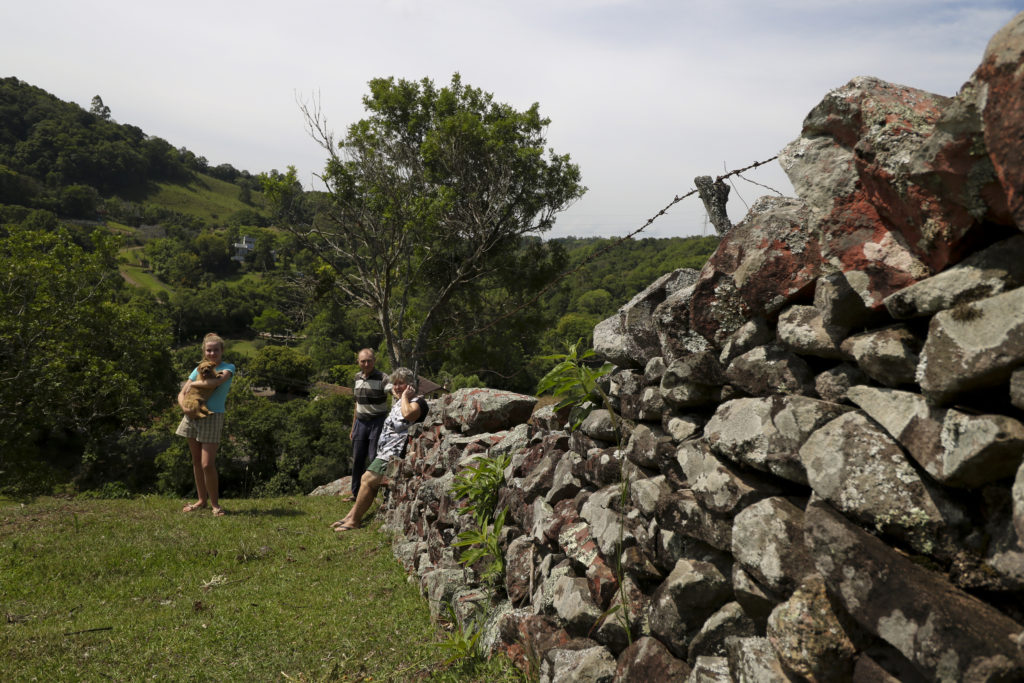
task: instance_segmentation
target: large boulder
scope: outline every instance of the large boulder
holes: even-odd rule
[[[860,523],[908,543],[917,550],[927,553],[933,550],[937,539],[948,525],[939,504],[893,438],[862,413],[852,412],[836,418],[812,434],[800,449],[800,458],[806,468],[808,481],[814,492],[842,512]]]
[[[986,298],[1024,285],[1024,235],[1016,235],[973,254],[955,266],[894,293],[884,300],[884,306],[894,318],[907,318],[929,316],[958,305]]]
[[[552,596],[552,605],[559,618],[564,621],[569,632],[581,635],[588,633],[598,622],[601,616],[601,610],[594,602],[585,578],[562,576],[554,584]]]
[[[1024,318],[1019,314],[1024,308],[1024,286],[974,303],[963,304],[934,316],[930,322],[928,336],[921,352],[917,373],[917,379],[925,396],[933,403],[946,404],[962,392],[991,387],[1008,382],[1016,366],[1024,365]]]
[[[766,638],[754,636],[752,637],[730,637],[726,641],[728,668],[732,681],[767,683],[789,683],[793,680],[783,667],[772,645]]]
[[[694,288],[693,283],[670,295],[655,308],[653,315],[654,323],[661,346],[661,353],[664,363],[711,348],[710,342],[690,327],[690,313]]]
[[[814,306],[795,305],[787,309],[780,315],[777,326],[778,337],[784,346],[797,353],[828,358],[842,358],[843,354],[840,349],[840,345],[847,332],[847,328],[827,324],[820,310]]]
[[[709,349],[692,353],[672,361],[667,367],[660,380],[660,390],[663,401],[671,406],[678,408],[689,408],[696,407],[717,401],[720,396],[720,387],[725,381],[722,368],[716,353]]]
[[[955,409],[940,409],[929,406],[923,396],[910,392],[856,385],[849,390],[848,397],[884,428],[930,475],[943,484],[960,487],[978,487],[1014,475],[1024,454],[1024,424],[1006,415],[969,414]]]
[[[690,666],[684,661],[673,656],[661,642],[649,636],[645,636],[638,639],[621,652],[618,658],[615,680],[624,683],[652,683],[656,681],[682,681],[690,674]]]
[[[681,538],[693,539],[719,550],[728,551],[732,545],[732,520],[729,516],[717,515],[704,508],[699,502],[694,492],[686,489],[672,491],[660,497],[656,513],[656,518],[662,528]]]
[[[725,376],[734,387],[750,395],[759,396],[774,394],[799,394],[808,395],[814,393],[814,377],[809,365],[802,357],[777,344],[770,344],[757,347],[738,356],[732,360],[725,372]]]
[[[447,429],[467,435],[508,430],[528,420],[537,401],[535,397],[502,390],[483,388],[464,388],[447,395],[442,400],[443,424]]]
[[[987,151],[1006,196],[1008,207],[1018,227],[1024,230],[1024,68],[1024,11],[1016,16],[990,40],[981,64],[971,80],[976,82],[984,129],[984,140]]]
[[[689,648],[688,661],[694,662],[698,657],[707,656],[723,656],[727,654],[725,643],[729,638],[755,636],[758,630],[756,624],[744,611],[739,602],[733,601],[727,603],[708,618],[691,642]]]
[[[807,230],[808,210],[802,201],[789,198],[762,197],[753,204],[746,218],[723,237],[719,247],[704,266],[695,285],[690,306],[690,326],[692,330],[719,345],[751,318],[760,315],[772,316],[791,303],[811,300],[815,282],[821,273],[820,245],[816,236]]]
[[[981,119],[971,94],[954,100],[870,77],[858,77],[827,95],[805,118],[801,137],[785,149],[779,159],[800,197],[811,207],[813,232],[822,236],[822,256],[831,268],[844,273],[849,283],[871,309],[879,307],[886,296],[959,260],[973,233],[986,221],[1006,222],[1005,211],[989,208],[996,191],[994,171],[982,144]]]
[[[940,575],[917,565],[846,519],[825,502],[818,500],[809,505],[805,514],[805,537],[819,573],[823,576],[830,593],[838,598],[847,612],[865,629],[894,647],[912,662],[929,681],[971,681],[1024,680],[1024,627],[976,598],[956,589]]]
[[[607,649],[594,643],[587,647],[570,642],[564,646],[550,650],[546,654],[541,663],[539,679],[540,683],[570,683],[574,681],[590,681],[594,683],[612,683],[616,670],[616,660]]]
[[[785,667],[810,681],[834,681],[838,683],[852,680],[855,657],[857,648],[849,636],[827,593],[824,581],[818,573],[807,576],[790,598],[775,608],[768,619],[767,636]]]
[[[729,459],[796,482],[806,484],[806,475],[798,454],[801,446],[815,430],[848,410],[847,407],[802,396],[775,396],[762,398],[740,398],[721,404],[705,426],[704,436],[714,453]]]
[[[733,527],[732,548],[733,555],[742,568],[771,590],[781,594],[790,594],[807,574],[814,570],[803,543],[803,511],[785,498],[774,497],[765,499],[745,509],[736,516]]]
[[[841,349],[856,361],[859,368],[874,380],[887,386],[898,386],[914,382],[918,359],[920,340],[908,329],[901,324],[853,335],[842,342]]]
[[[708,618],[728,601],[730,594],[729,583],[717,568],[709,563],[682,559],[678,561],[670,574],[653,593],[650,608],[650,626],[652,634],[664,643],[673,654],[686,659],[690,642]]]
[[[706,441],[701,438],[682,442],[676,452],[676,457],[685,475],[689,487],[704,509],[730,517],[740,510],[761,499],[782,493],[779,487],[769,479],[759,475],[758,471],[733,467],[713,455]]]
[[[614,314],[597,325],[594,330],[594,349],[597,355],[620,367],[644,368],[650,359],[662,355],[659,333],[653,316],[656,307],[677,291],[693,284],[696,279],[697,271],[683,268],[665,274],[625,304]]]

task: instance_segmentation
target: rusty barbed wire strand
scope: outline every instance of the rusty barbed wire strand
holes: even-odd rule
[[[784,196],[784,194],[776,189],[772,187],[749,179],[737,173],[737,177],[747,182],[758,186],[768,190],[780,196]]]
[[[643,225],[624,236],[618,238],[596,251],[579,263],[576,267],[561,274],[540,290],[535,296],[511,310],[495,318],[484,325],[464,334],[463,338],[472,337],[489,329],[499,322],[516,314],[537,301],[557,284],[566,278],[575,274],[599,256],[609,251],[643,231],[675,205],[685,199],[698,193],[695,188],[684,194],[675,196],[672,201],[648,219]],[[759,167],[778,159],[777,154],[767,159],[757,161],[745,167],[732,170],[715,178],[717,182]]]

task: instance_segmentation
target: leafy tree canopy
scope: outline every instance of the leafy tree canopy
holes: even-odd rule
[[[312,360],[307,356],[289,347],[281,346],[266,346],[258,351],[254,359],[248,364],[247,369],[253,383],[272,386],[278,391],[287,392],[307,391],[309,387],[309,380],[312,373]]]
[[[143,426],[173,390],[169,359],[170,336],[168,326],[148,302],[122,299],[123,283],[116,267],[116,238],[97,230],[90,249],[82,249],[65,230],[43,231],[9,225],[0,230],[0,459],[0,470],[37,459],[64,458],[69,453],[85,454],[84,464],[101,457],[106,444],[131,428]]]
[[[302,195],[292,167],[286,175],[264,176],[264,189],[300,240],[331,269],[337,292],[375,311],[392,365],[410,365],[442,336],[452,334],[453,315],[488,284],[508,275],[507,257],[519,248],[525,236],[549,230],[558,214],[584,193],[578,167],[567,156],[544,150],[547,120],[540,115],[537,103],[522,112],[494,100],[491,94],[465,84],[456,73],[448,85],[438,89],[429,78],[416,82],[383,78],[370,81],[370,93],[362,99],[369,116],[353,124],[338,145],[319,110],[303,107],[311,133],[329,154],[323,178],[330,191],[312,221],[296,200]],[[470,306],[474,315],[495,312],[508,303],[495,297],[486,307]]]
[[[105,105],[100,95],[96,95],[91,99],[90,113],[97,116],[102,119],[107,120],[111,119],[111,111],[109,107]]]

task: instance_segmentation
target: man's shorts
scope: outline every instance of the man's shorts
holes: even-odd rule
[[[375,458],[368,467],[366,471],[375,473],[380,476],[384,476],[390,460],[386,460],[379,458]]]
[[[193,439],[201,443],[220,443],[226,413],[213,413],[203,419],[194,419],[184,416],[175,432],[176,435]]]

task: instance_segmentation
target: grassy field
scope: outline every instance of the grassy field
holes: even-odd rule
[[[129,680],[252,681],[406,681],[519,680],[518,672],[504,670],[500,662],[445,665],[444,636],[430,621],[427,604],[392,554],[388,537],[372,528],[336,535],[327,526],[347,509],[336,496],[223,501],[229,515],[216,519],[207,510],[181,514],[182,501],[155,496],[132,500],[39,499],[26,504],[0,499],[0,670],[5,681]]]
[[[150,203],[183,213],[191,214],[215,223],[225,221],[232,213],[248,207],[239,200],[239,189],[238,185],[207,176],[201,176],[187,185],[176,185],[161,183],[156,194],[147,198]],[[252,196],[254,204],[258,206],[262,202],[261,193],[253,191]]]
[[[174,288],[163,282],[147,269],[137,266],[122,264],[120,268],[122,275],[130,284],[147,290],[155,295],[162,291],[166,292],[170,294],[174,292]]]
[[[258,351],[258,348],[253,340],[236,340],[232,339],[227,341],[227,349],[230,354],[237,356],[244,356],[251,358],[255,356]]]

